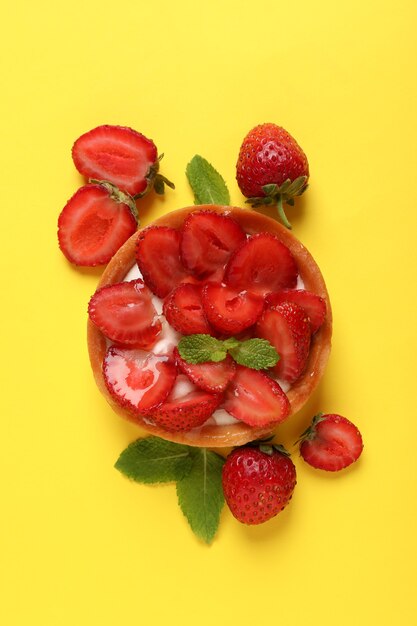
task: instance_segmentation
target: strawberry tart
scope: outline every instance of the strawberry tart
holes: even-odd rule
[[[110,261],[89,304],[88,346],[91,365],[99,389],[116,412],[151,433],[168,440],[195,446],[214,447],[238,446],[271,433],[278,424],[301,409],[317,386],[324,372],[331,346],[332,318],[329,298],[321,272],[311,255],[291,233],[277,222],[253,211],[227,206],[204,205],[185,208],[167,214],[131,236]],[[233,358],[233,350],[224,357],[201,363],[185,358],[178,345],[182,338],[190,335],[215,338],[231,346],[251,338],[264,339],[275,349],[280,358],[274,366],[261,370],[243,365]]]

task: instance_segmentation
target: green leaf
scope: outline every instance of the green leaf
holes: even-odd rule
[[[200,447],[196,452],[191,470],[184,478],[177,483],[177,493],[179,506],[187,519],[194,533],[206,543],[210,543],[214,537],[219,524],[220,515],[224,502],[222,486],[222,468],[225,460],[215,453]]]
[[[157,437],[152,436],[132,442],[121,454],[114,467],[129,478],[138,482],[148,484],[152,483],[169,482],[180,480],[189,472],[193,464],[194,448],[187,446],[166,441]]]
[[[265,339],[254,338],[240,343],[238,347],[231,349],[230,353],[237,363],[256,370],[266,369],[275,365],[280,358],[275,348]]]
[[[210,361],[218,361],[223,360],[226,356],[226,352],[223,346],[223,342],[207,334],[195,334],[182,337],[178,345],[178,349],[181,357],[189,363],[194,364]]]
[[[186,170],[186,175],[194,194],[195,200],[195,204],[209,204],[230,205],[230,196],[225,181],[213,166],[205,159],[199,155],[195,155],[188,164]]]
[[[223,341],[223,347],[227,350],[229,350],[233,348],[238,346],[241,343],[235,338],[231,337]]]

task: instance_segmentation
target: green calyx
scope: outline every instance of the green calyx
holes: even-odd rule
[[[321,412],[314,416],[312,422],[308,428],[301,434],[299,438],[294,444],[295,445],[300,444],[304,441],[309,441],[315,439],[316,427],[318,423],[324,420],[323,413]]]
[[[163,195],[165,191],[165,185],[169,186],[171,189],[175,189],[175,184],[161,174],[159,172],[160,162],[164,156],[162,153],[158,158],[156,162],[150,167],[146,175],[147,187],[143,192],[139,193],[134,196],[135,200],[145,197],[151,190],[153,188],[158,195]]]
[[[139,224],[139,218],[138,211],[136,206],[135,199],[131,195],[126,192],[121,191],[117,186],[110,182],[105,180],[90,179],[89,182],[93,184],[97,184],[104,188],[108,192],[111,199],[118,203],[124,204],[128,206],[135,219],[137,224]]]
[[[276,451],[285,456],[290,457],[290,454],[282,444],[276,444],[272,443],[274,435],[269,436],[269,437],[256,440],[250,442],[246,446],[258,448],[262,452],[272,457],[273,452]]]
[[[292,228],[290,223],[288,220],[283,207],[284,203],[294,206],[294,197],[302,195],[307,188],[307,176],[301,176],[292,181],[289,179],[285,180],[280,186],[274,183],[268,184],[263,186],[262,189],[265,195],[263,196],[249,198],[246,202],[250,204],[254,208],[264,205],[277,205],[278,214],[282,222],[288,229]]]

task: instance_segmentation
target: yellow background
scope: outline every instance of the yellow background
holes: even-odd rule
[[[0,621],[7,626],[41,626],[145,624],[283,623],[321,625],[415,624],[416,615],[416,296],[417,168],[416,5],[414,0],[369,0],[300,2],[223,0],[210,2],[71,1],[67,2],[8,0],[2,9],[1,181],[2,381],[1,434],[1,584]],[[354,421],[364,434],[365,450],[357,465],[336,476],[314,471],[295,455],[299,481],[291,506],[264,527],[241,527],[225,508],[218,535],[210,548],[194,537],[176,504],[175,486],[141,486],[124,479],[112,466],[122,449],[139,435],[135,428],[116,417],[96,390],[89,368],[85,339],[86,307],[101,271],[70,268],[58,249],[55,228],[59,211],[82,182],[69,157],[73,141],[82,133],[102,123],[129,125],[153,138],[164,157],[162,172],[177,184],[163,199],[152,196],[141,203],[143,225],[165,212],[193,203],[184,172],[187,161],[197,152],[208,158],[226,178],[234,205],[244,205],[235,181],[235,162],[242,138],[251,127],[266,120],[285,126],[297,139],[310,158],[311,188],[289,213],[296,234],[315,255],[325,276],[334,308],[333,351],[325,378],[307,407],[280,430],[279,439],[289,446],[316,411],[339,412]]]

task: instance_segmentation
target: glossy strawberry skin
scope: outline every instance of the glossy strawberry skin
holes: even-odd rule
[[[190,392],[184,396],[177,398],[168,397],[167,401],[154,410],[150,414],[154,422],[166,430],[171,432],[188,431],[203,424],[209,418],[222,402],[223,394],[215,394],[200,390]]]
[[[90,267],[107,264],[115,253],[136,230],[136,220],[128,206],[111,198],[109,192],[102,185],[90,184],[81,187],[69,200],[60,214],[58,221],[58,238],[60,249],[70,262],[76,265]]]
[[[161,331],[162,326],[152,302],[152,294],[141,279],[104,286],[96,292],[89,301],[88,313],[91,320],[102,332],[107,338],[119,344],[148,348],[153,345]]]
[[[226,501],[234,517],[243,524],[254,525],[264,523],[275,516],[286,507],[292,496],[296,483],[296,469],[290,458],[273,449],[270,455],[253,446],[245,446],[234,450],[227,458],[223,468],[222,479],[223,489]]]
[[[239,291],[220,283],[214,283],[210,282],[205,285],[202,290],[202,302],[205,314],[208,321],[217,331],[224,335],[237,335],[251,326],[257,321],[261,314],[264,306],[264,298],[258,294],[250,292],[246,290]]]
[[[199,333],[204,334],[212,334],[212,330],[206,318],[203,308],[201,296],[201,286],[188,283],[183,283],[174,289],[166,298],[163,305],[163,312],[169,324],[178,332],[184,335],[195,334]]]
[[[272,308],[284,302],[292,302],[297,304],[303,308],[307,314],[310,321],[312,334],[316,333],[323,323],[326,316],[326,304],[324,299],[317,295],[302,289],[284,289],[276,293],[267,294],[266,303],[267,307]]]
[[[248,133],[241,146],[237,163],[237,181],[240,189],[246,198],[265,196],[263,186],[269,184],[275,184],[279,186],[288,179],[292,181],[302,176],[309,177],[309,168],[307,158],[303,151],[293,137],[283,128],[271,123],[265,123],[257,126]]]
[[[236,248],[245,240],[246,236],[239,224],[233,218],[210,211],[196,211],[189,215],[183,224],[181,246],[181,255],[184,266],[195,276],[204,280],[211,277],[215,274],[219,275],[219,270],[223,268]]]
[[[161,298],[165,297],[181,282],[187,278],[188,274],[182,264],[180,257],[180,243],[181,235],[179,231],[175,229],[163,226],[150,226],[141,232],[138,238],[136,250],[136,258],[139,269],[145,282],[154,294]]]
[[[274,236],[268,233],[259,233],[248,238],[235,252],[231,257],[225,271],[224,282],[229,286],[237,290],[246,290],[263,295],[285,288],[295,287],[297,282],[298,270],[296,263],[289,249]]]
[[[103,125],[93,129],[79,137],[75,142],[72,149],[72,155],[75,166],[80,173],[89,178],[109,181],[132,196],[144,192],[148,185],[147,177],[152,166],[158,164],[157,148],[153,142],[140,133],[128,127]]]
[[[178,368],[199,388],[212,393],[223,393],[234,376],[236,366],[232,358],[228,355],[223,361],[217,362],[208,362],[196,364],[191,364],[181,358],[177,348],[174,348],[174,357]]]
[[[253,427],[274,426],[286,419],[290,412],[290,404],[286,395],[278,383],[263,372],[237,365],[236,372],[225,393],[224,406],[225,410],[237,419]]]
[[[302,374],[308,361],[311,339],[311,326],[306,312],[297,304],[290,302],[285,302],[275,307],[265,309],[256,327],[256,335],[269,341],[275,348],[281,357],[274,369],[274,371],[279,378],[293,384]]]
[[[356,461],[362,453],[363,447],[362,437],[356,426],[346,418],[336,414],[318,415],[309,430],[305,433],[300,446],[300,453],[304,460],[315,468],[327,471],[338,471],[347,467]]]
[[[120,405],[134,414],[146,414],[164,402],[170,393],[176,380],[177,370],[174,361],[165,355],[156,355],[136,349],[111,346],[106,353],[103,363],[103,375],[107,388],[112,396]]]

